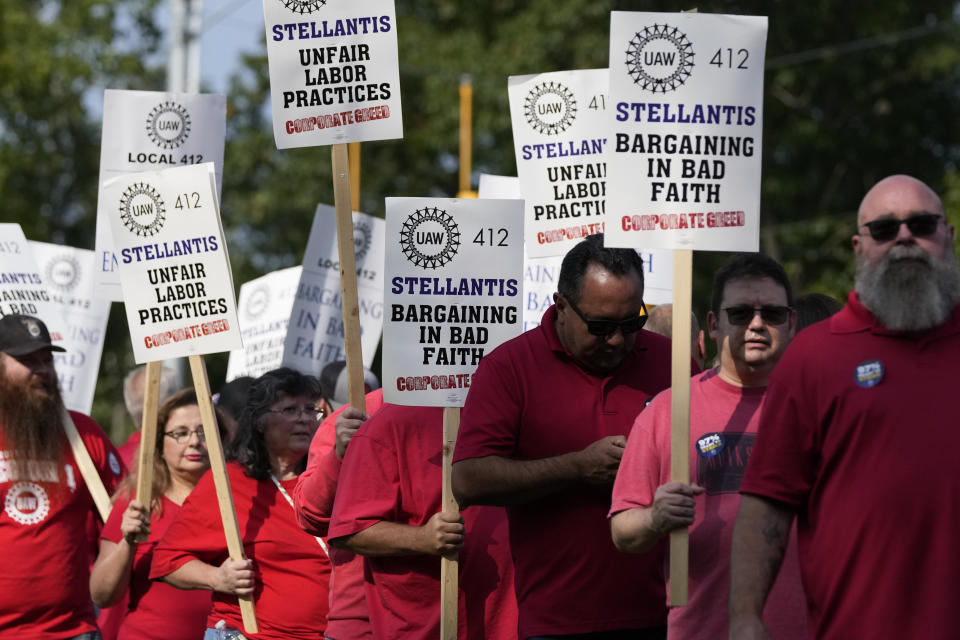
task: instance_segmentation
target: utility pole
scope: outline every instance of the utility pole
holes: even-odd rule
[[[200,37],[202,30],[202,0],[170,0],[171,11],[170,48],[167,69],[167,90],[173,92],[181,92],[198,93],[200,86]]]

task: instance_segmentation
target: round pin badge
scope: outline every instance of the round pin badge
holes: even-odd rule
[[[856,367],[854,373],[854,379],[857,385],[863,388],[871,388],[880,384],[884,377],[885,371],[883,363],[880,360],[875,359],[862,362]]]
[[[721,453],[725,446],[725,439],[723,435],[718,433],[712,433],[705,435],[697,440],[696,445],[698,454],[704,457],[713,457]]]

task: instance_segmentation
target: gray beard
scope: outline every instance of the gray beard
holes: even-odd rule
[[[855,287],[861,302],[878,320],[886,329],[912,333],[927,331],[944,323],[960,300],[960,271],[952,251],[942,258],[934,258],[918,246],[894,246],[879,262],[871,263],[861,256],[857,256],[856,265]]]

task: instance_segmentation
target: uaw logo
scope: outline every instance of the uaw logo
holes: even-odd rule
[[[40,337],[42,332],[39,325],[36,321],[31,319],[27,319],[24,323],[27,330],[30,335],[34,338]]]
[[[631,39],[626,54],[626,63],[629,74],[642,89],[657,93],[672,91],[683,85],[689,77],[694,64],[694,54],[692,45],[684,34],[674,27],[655,24],[651,27],[646,27]]]
[[[68,292],[75,288],[79,281],[81,276],[81,271],[79,263],[76,258],[69,254],[64,254],[53,257],[47,264],[45,270],[46,282],[55,288],[64,292]]]
[[[15,482],[7,491],[4,509],[7,515],[16,522],[23,525],[39,524],[48,514],[50,509],[50,502],[46,492],[40,485],[32,482]]]
[[[539,133],[549,135],[557,135],[567,129],[573,123],[577,113],[577,104],[573,93],[563,84],[555,82],[546,82],[536,86],[527,94],[524,104],[524,115],[529,125]]]
[[[244,309],[246,314],[249,319],[254,319],[260,316],[267,308],[270,301],[269,288],[265,285],[260,285],[253,290],[247,300]]]
[[[320,9],[321,8],[326,5],[326,0],[280,0],[286,8],[294,13],[303,14],[309,14]]]
[[[158,191],[145,182],[139,182],[128,186],[121,198],[119,210],[122,222],[129,231],[139,236],[153,236],[161,230],[165,221],[165,206]]]
[[[353,226],[353,233],[355,258],[359,260],[365,256],[369,250],[372,239],[372,232],[369,225],[365,222],[355,222]]]
[[[189,136],[191,128],[191,121],[188,111],[181,105],[171,101],[165,101],[153,108],[146,120],[146,131],[151,140],[159,147],[166,149],[173,149],[181,146]]]
[[[403,252],[409,261],[415,265],[427,269],[437,269],[449,263],[457,254],[460,244],[460,232],[457,224],[449,214],[435,207],[428,207],[417,210],[407,218],[402,227],[400,241]]]

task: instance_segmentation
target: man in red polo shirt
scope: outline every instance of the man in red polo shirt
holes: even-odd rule
[[[768,638],[759,616],[786,546],[791,523],[796,516],[801,568],[814,638],[956,638],[957,580],[960,570],[955,534],[960,528],[960,474],[949,471],[956,466],[957,420],[956,416],[957,364],[960,360],[960,276],[953,248],[953,227],[947,224],[941,200],[927,185],[901,174],[880,181],[863,198],[852,243],[856,257],[855,289],[843,311],[798,333],[771,377],[758,435],[741,488],[742,500],[733,537],[730,604],[731,638]]]
[[[541,325],[498,347],[481,361],[464,406],[454,459],[453,489],[462,507],[476,504],[507,505],[519,611],[519,638],[562,636],[645,639],[665,635],[666,612],[662,552],[633,557],[621,554],[612,543],[606,519],[611,489],[632,423],[648,398],[670,385],[670,340],[641,329],[644,320],[642,260],[633,250],[604,248],[601,235],[588,237],[568,252],[562,263],[554,305],[545,312]]]

